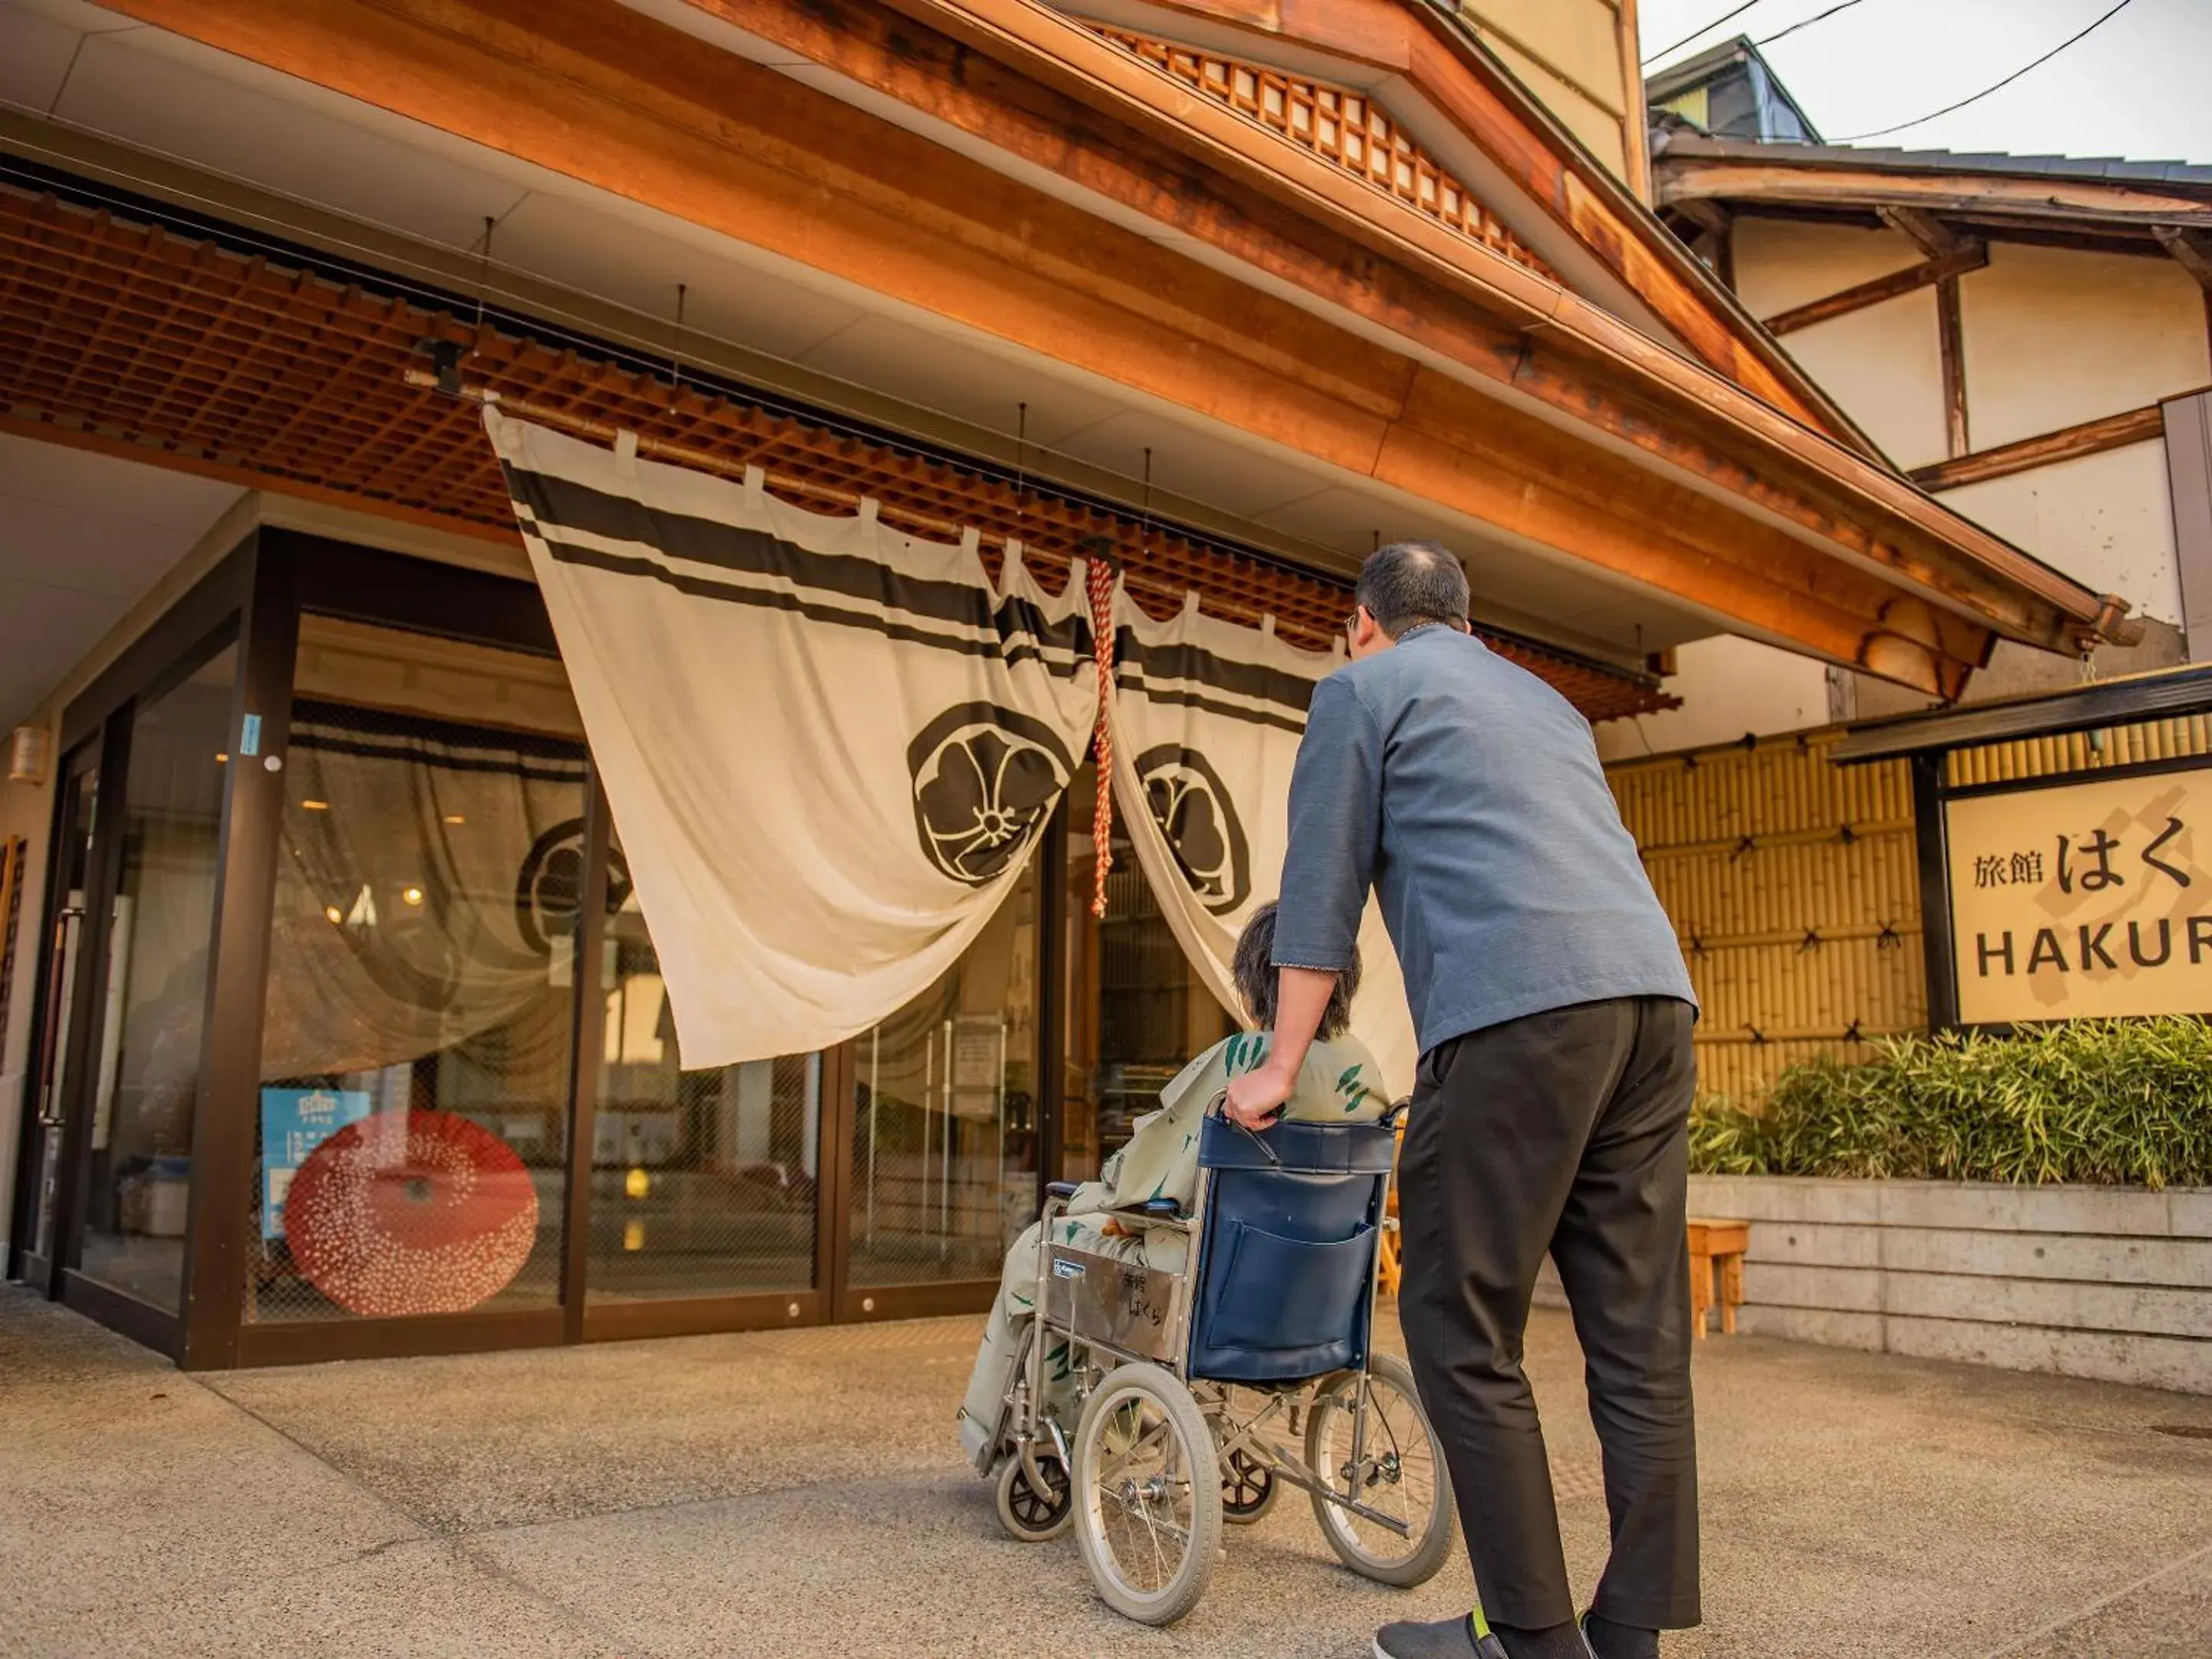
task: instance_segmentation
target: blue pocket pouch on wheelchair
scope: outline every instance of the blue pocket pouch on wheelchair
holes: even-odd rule
[[[1202,1127],[1199,1164],[1210,1176],[1188,1366],[1194,1376],[1249,1382],[1302,1380],[1364,1362],[1367,1350],[1370,1279],[1395,1136],[1381,1126],[1283,1123],[1255,1139],[1218,1116],[1209,1116]]]

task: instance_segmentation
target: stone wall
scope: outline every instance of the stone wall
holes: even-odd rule
[[[1749,1334],[2212,1395],[2212,1189],[2142,1189],[1771,1177],[1696,1176],[1691,1180],[1691,1214],[1753,1222],[1740,1330]],[[1547,1264],[1540,1301],[1562,1300]]]

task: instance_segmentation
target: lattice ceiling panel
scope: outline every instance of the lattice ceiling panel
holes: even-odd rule
[[[772,489],[815,505],[873,495],[885,519],[926,535],[972,523],[994,561],[997,539],[1020,538],[1043,580],[1103,536],[1148,610],[1169,616],[1193,587],[1209,612],[1249,623],[1272,613],[1286,640],[1325,647],[1348,607],[1346,583],[1283,568],[931,453],[624,368],[503,326],[474,327],[466,308],[419,305],[362,276],[356,282],[43,192],[0,184],[0,406],[14,421],[143,446],[150,459],[331,490],[511,534],[511,510],[474,404],[407,383],[407,371],[427,368],[426,339],[453,340],[467,349],[463,379],[500,392],[769,472]],[[1594,720],[1676,706],[1651,683],[1518,639],[1486,634],[1496,647],[1543,675]]]
[[[1354,89],[1289,75],[1273,67],[1224,57],[1092,21],[1085,25],[1104,39],[1195,89],[1425,213],[1470,240],[1557,283],[1559,276],[1462,182],[1416,142],[1366,94]]]

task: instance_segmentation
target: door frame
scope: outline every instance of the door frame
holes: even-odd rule
[[[189,1206],[179,1312],[157,1308],[85,1277],[78,1269],[88,1162],[89,1060],[104,994],[113,902],[119,878],[131,722],[139,706],[172,689],[240,632],[255,562],[255,533],[250,532],[65,705],[60,721],[63,783],[54,802],[45,908],[41,916],[27,1076],[46,1077],[58,1042],[64,1081],[58,1099],[26,1111],[14,1209],[17,1220],[9,1270],[40,1291],[173,1358],[181,1358],[188,1313],[197,1316],[190,1292],[193,1249]],[[67,1030],[47,1030],[58,929],[70,890],[68,843],[80,830],[69,784],[87,769],[97,773],[82,915]],[[52,1115],[61,1119],[52,1257],[40,1256],[34,1247],[42,1133]],[[196,1102],[191,1206],[200,1194],[200,1131],[214,1020],[203,1012],[201,1099]],[[240,768],[231,767],[225,779],[226,820],[228,797]],[[213,926],[218,937],[223,922],[219,889]]]
[[[68,1112],[64,1103],[46,1099],[44,1090],[59,1048],[64,1058],[70,1050],[70,1030],[49,1030],[51,1012],[59,988],[55,982],[70,887],[70,848],[82,835],[81,774],[94,775],[95,825],[101,744],[96,736],[82,742],[62,758],[50,833],[43,907],[36,940],[23,1114],[20,1129],[9,1273],[47,1297],[55,1295],[71,1193],[66,1173]],[[48,1132],[60,1131],[54,1160],[56,1187],[51,1255],[39,1251],[37,1234]],[[85,905],[77,914],[81,957],[94,867],[90,851],[86,852]],[[64,995],[71,1014],[66,1026],[75,1025],[76,1002]],[[64,1059],[64,1093],[72,1077]]]

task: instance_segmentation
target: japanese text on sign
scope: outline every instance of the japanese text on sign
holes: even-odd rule
[[[2198,858],[2212,859],[2212,768],[1972,796],[1944,806],[1960,1018],[1969,1024],[2070,1018],[2212,1012],[2212,876]]]

